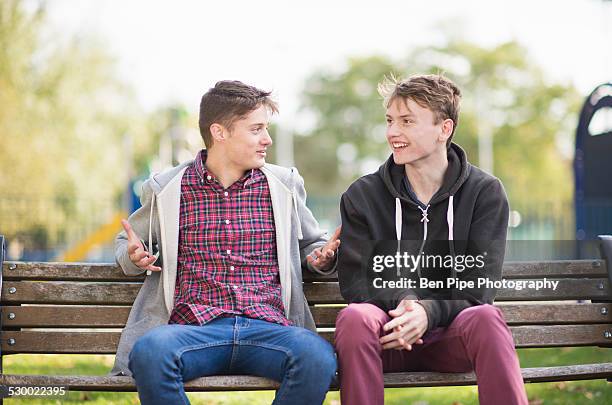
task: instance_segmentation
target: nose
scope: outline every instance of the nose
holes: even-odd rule
[[[267,129],[263,130],[265,131],[264,137],[262,139],[262,144],[266,146],[272,145],[273,141]]]
[[[399,130],[398,126],[393,123],[392,123],[387,126],[386,133],[387,138],[393,138],[398,136],[402,133]]]

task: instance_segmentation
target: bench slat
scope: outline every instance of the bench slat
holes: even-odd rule
[[[603,278],[607,277],[606,264],[605,260],[596,259],[590,260],[563,260],[506,262],[503,264],[502,273],[504,278],[512,279],[521,278],[519,279],[540,278]],[[303,272],[303,280],[309,282],[324,281],[337,281],[337,275],[325,276],[314,275],[308,272]]]
[[[574,303],[570,304],[508,304],[496,305],[502,312],[508,325],[535,325],[585,324],[604,323],[612,323],[612,304],[594,304],[588,303],[578,304]],[[336,318],[338,313],[343,307],[328,307],[319,306],[315,307],[310,307],[317,327],[334,327]]]
[[[130,307],[60,306],[43,305],[45,306],[3,306],[3,326],[13,328],[17,327],[30,328],[123,328],[128,317]],[[593,304],[589,303],[577,304],[503,304],[498,306],[502,311],[508,324],[512,325],[531,324],[577,324],[612,323],[612,304]],[[343,307],[318,307],[311,307],[315,323],[320,327],[333,327],[338,313]]]
[[[142,281],[145,276],[126,276],[117,264],[113,263],[80,263],[58,262],[5,262],[3,265],[3,275],[5,280],[43,280],[76,281],[80,280],[95,281]]]
[[[5,306],[2,313],[3,317],[2,325],[6,327],[41,328],[123,328],[128,318],[129,312],[131,308],[126,306],[121,307],[65,306],[57,306],[45,305],[43,306]]]
[[[525,289],[518,291],[515,289],[499,289],[496,296],[496,301],[541,301],[570,300],[607,299],[611,295],[610,284],[607,279],[557,279],[559,283],[556,290],[549,289],[536,291],[529,289]],[[338,283],[317,283],[315,284],[304,284],[304,292],[310,304],[330,304],[345,303],[341,295]]]
[[[104,283],[49,281],[24,281],[20,282],[8,281],[2,284],[2,303],[52,304],[93,304],[116,305],[132,305],[138,292],[142,286],[142,283]],[[15,288],[14,294],[9,292],[11,288]]]
[[[136,392],[133,378],[124,376],[55,376],[33,375],[0,375],[0,385],[52,386],[65,386],[74,391],[101,391]],[[557,367],[525,368],[521,370],[525,383],[529,383],[594,379],[602,379],[612,377],[612,363],[600,363]],[[385,387],[390,388],[410,387],[476,385],[476,377],[473,373],[405,372],[403,373],[388,373],[384,374]],[[185,391],[271,390],[278,389],[279,384],[272,380],[260,377],[234,376],[220,376],[202,377],[185,383]],[[334,391],[338,389],[337,384],[333,384],[330,388]]]
[[[141,283],[104,283],[45,281],[6,281],[2,287],[2,303],[55,304],[90,304],[131,305],[142,285]],[[609,281],[605,279],[560,279],[556,290],[545,290],[535,291],[528,289],[518,291],[514,289],[500,289],[497,294],[496,301],[533,301],[607,299],[612,294]],[[344,300],[341,295],[338,283],[316,283],[312,284],[304,284],[304,292],[310,304],[343,304]],[[15,293],[9,293],[10,288],[15,288]]]
[[[114,354],[120,337],[120,332],[100,332],[16,331],[3,331],[2,344],[2,354],[30,353]],[[612,340],[604,338],[604,332],[611,330],[610,325],[602,324],[592,325],[513,326],[510,327],[517,347],[546,347],[569,346],[611,345]],[[322,337],[333,343],[333,332],[319,332]],[[16,340],[12,346],[8,342],[10,338]]]
[[[5,280],[51,280],[74,281],[82,280],[93,281],[142,281],[145,276],[126,276],[117,264],[111,263],[64,263],[42,262],[4,262],[3,267],[3,275]],[[605,260],[595,260],[530,261],[526,262],[505,262],[503,268],[503,277],[508,278],[603,278],[607,276]],[[314,275],[308,272],[303,272],[303,277],[306,282],[326,280],[331,281],[337,281],[336,275],[328,276]]]

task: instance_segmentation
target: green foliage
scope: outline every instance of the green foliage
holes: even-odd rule
[[[493,135],[494,173],[505,184],[512,205],[516,207],[553,202],[565,207],[572,197],[571,148],[576,120],[581,100],[572,84],[551,83],[545,74],[529,57],[524,47],[515,42],[508,42],[489,49],[465,42],[452,40],[442,47],[426,47],[415,49],[406,56],[395,60],[380,56],[352,58],[341,71],[321,71],[313,74],[305,84],[302,110],[313,115],[315,124],[311,131],[296,136],[297,165],[304,174],[311,190],[325,189],[331,194],[342,192],[355,178],[375,170],[390,154],[385,138],[384,108],[375,88],[385,75],[394,74],[404,77],[418,73],[442,73],[454,80],[463,91],[462,111],[454,140],[465,149],[471,162],[478,164],[478,131],[487,131]]]
[[[64,40],[46,33],[46,13],[41,4],[34,11],[19,0],[0,1],[0,146],[0,215],[3,220],[3,232],[9,238],[30,233],[30,229],[45,229],[50,244],[55,244],[71,233],[70,224],[92,222],[92,213],[97,204],[113,205],[126,183],[132,158],[124,147],[127,137],[139,139],[147,138],[143,115],[136,107],[130,90],[117,79],[114,59],[95,38],[77,37]],[[96,212],[93,221],[99,224],[108,220],[114,209]]]

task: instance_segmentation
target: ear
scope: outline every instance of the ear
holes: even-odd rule
[[[228,135],[226,129],[222,125],[217,123],[212,123],[209,128],[211,135],[212,135],[214,143],[221,142],[222,142],[226,139]]]
[[[454,122],[450,119],[445,119],[442,124],[441,128],[441,132],[439,138],[439,140],[444,142],[445,143],[452,134],[453,132],[454,126]]]

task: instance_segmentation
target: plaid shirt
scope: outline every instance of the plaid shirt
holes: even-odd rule
[[[205,167],[207,152],[203,149],[198,155],[193,164],[187,167],[182,178],[181,189],[177,274],[174,306],[169,323],[202,325],[218,317],[240,315],[285,325],[292,324],[284,316],[277,256],[275,225],[269,188],[265,175],[259,169],[253,169],[226,190]]]

